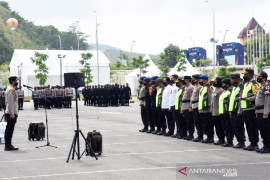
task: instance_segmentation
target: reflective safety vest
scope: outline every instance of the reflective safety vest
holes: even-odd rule
[[[223,92],[219,98],[219,114],[224,114],[228,113],[229,107],[229,95],[231,94],[230,90],[226,90],[228,91]]]
[[[208,91],[208,86],[205,86],[200,89],[199,100],[199,110],[204,110],[208,108],[208,94],[207,89]]]
[[[238,87],[234,87],[231,94],[229,105],[229,110],[230,112],[234,112],[238,110],[239,102],[239,95],[242,88],[241,89],[238,85]]]
[[[243,92],[242,94],[242,98],[245,98],[250,97],[254,95],[252,91],[252,88],[253,82],[249,82],[247,85],[247,82],[244,86]],[[243,100],[241,100],[241,108],[245,109],[247,108],[251,108],[253,107],[255,102]]]
[[[157,90],[156,99],[156,106],[157,108],[161,107],[162,96],[162,92],[163,88],[159,88],[158,92]]]
[[[180,110],[182,103],[181,102],[181,98],[180,98],[183,92],[183,88],[179,89],[179,90],[176,95],[175,104],[175,110]]]

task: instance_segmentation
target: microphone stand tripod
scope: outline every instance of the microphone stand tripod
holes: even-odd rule
[[[80,133],[81,135],[86,143],[86,144],[90,151],[90,154],[95,157],[96,160],[98,160],[98,159],[95,154],[89,142],[90,141],[87,141],[85,137],[79,128],[79,124],[78,107],[78,99],[77,95],[78,95],[77,91],[78,87],[75,87],[76,97],[76,121],[77,129],[75,130],[75,134],[72,142],[68,157],[66,162],[68,163],[72,152],[72,160],[74,160],[75,152],[79,161],[80,159],[86,151],[85,149],[81,155],[80,152],[80,144],[79,139]],[[77,152],[76,149],[76,144],[77,146]]]
[[[46,145],[40,146],[35,147],[37,148],[48,147],[52,147],[56,148],[58,147],[50,145],[49,139],[48,126],[47,110],[47,109],[46,105],[47,107],[47,102],[51,102],[45,98],[44,99],[46,102],[44,107],[45,111],[46,121],[46,128],[47,126],[46,130],[47,129],[46,131],[47,135],[46,133],[47,138],[47,142]],[[27,86],[28,90],[30,90],[33,94],[33,92],[32,88],[28,87]]]

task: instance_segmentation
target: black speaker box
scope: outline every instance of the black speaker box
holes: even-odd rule
[[[66,87],[71,87],[75,88],[84,87],[85,85],[85,77],[84,73],[64,73],[65,88]]]

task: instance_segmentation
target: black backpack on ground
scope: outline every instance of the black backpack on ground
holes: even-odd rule
[[[102,151],[102,137],[101,133],[96,131],[95,129],[93,132],[88,132],[86,140],[87,140],[93,150],[94,153],[96,154],[101,155]],[[88,155],[93,156],[87,144],[86,142],[86,155]]]
[[[28,138],[29,142],[31,140],[37,139],[35,140],[43,140],[45,137],[45,127],[44,123],[40,122],[42,123],[31,123],[29,124],[28,133]]]

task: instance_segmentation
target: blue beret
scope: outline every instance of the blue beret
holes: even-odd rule
[[[159,79],[158,78],[158,76],[154,76],[150,79],[153,80]]]
[[[206,75],[200,75],[200,79],[203,79],[208,80],[210,78]]]
[[[142,81],[149,82],[150,82],[151,79],[149,78],[144,78],[144,80]]]
[[[141,79],[139,80],[143,80],[147,77],[143,76],[139,78]]]

